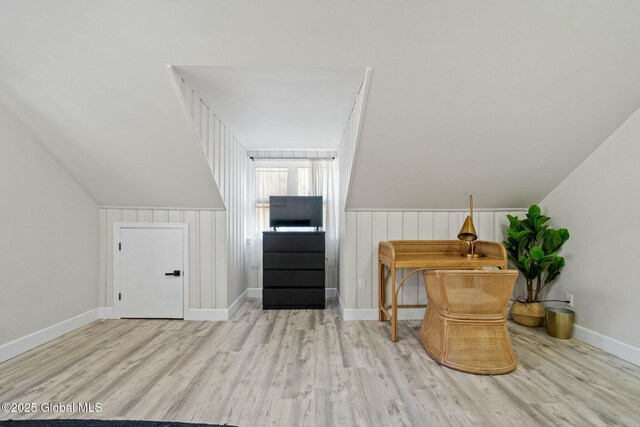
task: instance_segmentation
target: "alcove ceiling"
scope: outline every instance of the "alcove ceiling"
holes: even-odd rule
[[[296,0],[237,0],[232,2],[136,1],[89,2],[77,0],[18,1],[0,0],[0,100],[38,137],[46,148],[100,204],[222,207],[217,190],[182,111],[166,68],[168,64],[191,64],[197,66],[373,69],[348,201],[348,208],[464,208],[471,192],[479,208],[522,207],[542,199],[640,106],[640,3],[635,1],[565,0],[507,0],[427,2],[414,0],[400,2],[352,1],[300,2]],[[238,105],[225,121],[240,123],[234,133],[244,133]],[[275,149],[286,143],[271,141]],[[248,146],[254,137],[247,132]]]
[[[202,66],[174,66],[175,70],[216,115],[228,126],[248,150],[337,150],[348,118],[365,75],[365,67],[312,67]]]

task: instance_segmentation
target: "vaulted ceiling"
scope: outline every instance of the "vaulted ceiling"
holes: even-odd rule
[[[166,69],[167,64],[248,67],[371,67],[373,71],[348,203],[350,208],[464,208],[468,192],[474,193],[478,207],[520,207],[541,200],[640,105],[640,3],[633,1],[566,0],[410,1],[344,1],[302,2],[297,0],[175,1],[113,1],[95,2],[58,0],[22,1],[0,0],[0,101],[7,105],[74,177],[99,203],[146,206],[222,206],[220,197],[177,99]]]

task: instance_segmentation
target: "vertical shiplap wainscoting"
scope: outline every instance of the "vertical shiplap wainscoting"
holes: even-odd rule
[[[227,273],[227,303],[230,307],[243,295],[247,287],[246,282],[246,253],[247,208],[247,180],[249,161],[246,150],[230,130],[214,113],[189,85],[177,73],[173,72],[174,79],[185,113],[193,122],[195,132],[213,175],[227,210],[226,221]]]
[[[443,211],[439,210],[413,210],[401,211],[351,210],[346,212],[344,244],[341,248],[341,258],[340,271],[344,278],[340,284],[340,298],[344,320],[377,320],[378,288],[377,261],[378,242],[386,240],[440,240],[457,239],[458,232],[468,211],[464,210]],[[507,214],[523,216],[526,210],[483,210],[474,212],[474,223],[480,240],[501,241],[505,239],[508,223]],[[415,275],[405,283],[399,294],[400,304],[426,304],[426,296],[422,278]],[[425,309],[405,309],[400,311],[401,318],[421,319]],[[410,270],[399,270],[397,281]],[[361,290],[358,284],[361,280],[365,282],[365,288]],[[521,286],[519,282],[514,293],[521,292]]]
[[[117,222],[152,223],[187,223],[189,227],[189,296],[189,308],[195,310],[228,309],[227,286],[227,249],[225,245],[227,232],[227,212],[220,210],[168,209],[108,208],[101,208],[99,213],[100,217],[100,307],[113,307],[113,224]]]

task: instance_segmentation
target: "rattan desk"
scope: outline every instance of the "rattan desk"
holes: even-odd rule
[[[479,258],[467,258],[460,255],[468,251],[468,243],[457,240],[398,240],[394,241],[380,241],[378,251],[379,321],[391,320],[391,338],[394,342],[398,340],[397,312],[399,308],[419,308],[426,307],[426,304],[397,304],[398,292],[409,276],[420,271],[435,269],[472,269],[488,267],[506,268],[508,261],[505,248],[499,243],[484,241],[475,241],[475,252],[484,255]],[[409,268],[413,269],[401,279],[400,283],[396,283],[396,269]],[[391,305],[386,305],[386,283],[389,276],[391,280]]]

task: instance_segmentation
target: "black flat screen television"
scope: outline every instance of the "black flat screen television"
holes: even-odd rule
[[[323,227],[323,200],[322,196],[270,196],[270,227]]]

